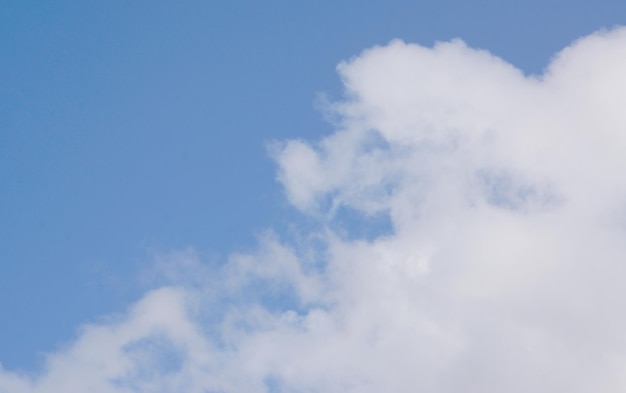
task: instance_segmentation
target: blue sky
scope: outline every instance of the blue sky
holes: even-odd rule
[[[485,49],[529,74],[540,74],[553,55],[579,37],[625,22],[626,2],[534,1],[517,2],[449,0],[436,2],[398,1],[235,2],[201,1],[104,2],[66,1],[44,2],[4,1],[0,3],[0,274],[0,362],[5,368],[31,370],[41,366],[41,353],[54,351],[75,336],[77,327],[109,313],[122,311],[151,285],[142,278],[157,254],[193,247],[207,261],[222,265],[230,253],[254,249],[257,236],[269,227],[285,236],[293,223],[307,221],[290,203],[277,179],[277,165],[268,155],[267,144],[274,140],[319,139],[333,131],[318,108],[319,93],[339,100],[343,88],[335,67],[374,45],[384,45],[396,38],[426,46],[459,37],[471,47]]]

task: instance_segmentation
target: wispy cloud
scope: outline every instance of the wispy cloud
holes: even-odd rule
[[[323,229],[289,245],[270,233],[260,238],[257,252],[233,255],[218,269],[204,264],[190,251],[170,255],[159,264],[173,283],[148,293],[125,313],[98,324],[82,326],[75,341],[48,357],[45,369],[35,377],[0,369],[0,393],[95,392],[468,392],[626,392],[626,273],[626,99],[626,29],[617,29],[583,38],[556,55],[542,76],[529,76],[487,52],[470,48],[460,41],[438,43],[431,49],[398,41],[371,49],[337,67],[346,89],[345,100],[328,105],[338,123],[336,132],[317,142],[289,141],[273,146],[279,178],[289,201],[303,213],[321,217]],[[332,230],[334,220],[346,211],[369,217],[387,215],[392,229],[373,239],[357,239]]]

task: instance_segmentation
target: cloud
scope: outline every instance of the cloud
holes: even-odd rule
[[[587,36],[557,54],[542,75],[530,76],[485,51],[473,49],[457,40],[427,48],[398,41],[368,50],[337,67],[345,88],[345,99],[329,106],[338,120],[336,132],[316,142],[288,141],[273,146],[280,182],[294,208],[321,221],[321,229],[288,243],[269,233],[260,238],[257,252],[232,255],[224,266],[212,269],[189,251],[166,256],[159,264],[171,280],[169,285],[153,290],[122,315],[82,327],[76,340],[49,357],[45,368],[36,376],[0,369],[0,393],[95,392],[467,392],[626,392],[626,240],[626,114],[623,97],[626,84],[626,29],[620,28]],[[342,214],[362,216],[361,225],[376,225],[375,217],[388,217],[391,229],[371,239],[350,237],[350,226],[337,230]]]

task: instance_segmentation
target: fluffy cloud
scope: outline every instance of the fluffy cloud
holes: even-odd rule
[[[273,153],[288,200],[300,211],[321,221],[321,229],[287,245],[271,234],[261,237],[257,253],[232,255],[225,265],[215,270],[201,263],[192,252],[173,254],[162,262],[172,284],[149,293],[125,314],[96,325],[83,326],[76,341],[49,357],[44,370],[34,377],[0,369],[0,393],[95,392],[399,392],[626,392],[626,114],[626,28],[584,37],[556,55],[542,76],[529,76],[487,52],[469,48],[461,40],[437,44],[431,49],[398,41],[369,50],[337,67],[346,89],[345,99],[330,106],[338,119],[336,132],[317,142],[289,141],[274,145]],[[351,226],[336,230],[345,214],[359,217],[359,225],[378,225],[380,216],[389,220],[391,228],[371,240],[350,235]]]

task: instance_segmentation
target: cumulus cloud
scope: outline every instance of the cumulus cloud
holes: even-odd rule
[[[473,49],[457,39],[427,48],[398,41],[368,50],[337,67],[345,88],[345,98],[329,107],[338,120],[336,132],[316,142],[293,140],[274,145],[273,154],[286,196],[296,209],[321,221],[321,229],[288,244],[270,233],[260,238],[257,252],[232,255],[223,266],[211,269],[190,252],[172,254],[162,260],[172,284],[149,292],[123,315],[81,328],[77,340],[49,356],[45,368],[36,376],[0,369],[0,393],[88,392],[444,392],[626,392],[626,189],[626,29],[620,28],[587,36],[557,54],[542,75],[529,76],[486,51]],[[376,217],[387,217],[391,228],[372,239],[350,236],[350,226],[337,231],[337,221],[345,212],[362,217],[358,225],[377,225]]]

